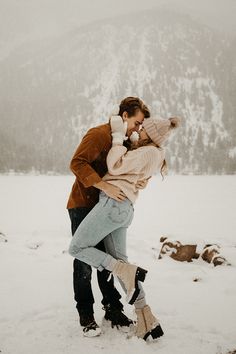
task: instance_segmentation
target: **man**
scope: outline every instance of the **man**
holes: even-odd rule
[[[90,129],[85,135],[77,149],[73,157],[70,165],[71,171],[75,174],[76,178],[70,194],[67,206],[71,222],[72,235],[74,234],[78,226],[95,205],[98,201],[100,190],[104,191],[108,196],[117,200],[122,200],[126,197],[119,188],[102,180],[107,171],[106,158],[112,144],[110,123],[107,123]],[[74,297],[79,315],[81,325],[85,336],[94,336],[99,335],[101,331],[94,318],[94,313],[93,309],[94,299],[91,286],[91,275],[92,271],[91,266],[74,258],[74,271],[73,275]],[[102,302],[105,313],[105,319],[111,321],[111,325],[119,327],[128,326],[133,322],[123,314],[123,306],[120,300],[121,296],[114,286],[114,280],[109,271],[103,270],[102,272],[97,271],[98,284],[103,296]],[[127,97],[119,104],[119,114],[127,124],[126,136],[129,138],[133,132],[138,131],[144,119],[150,117],[150,112],[144,103],[138,97]],[[103,241],[96,245],[98,249],[105,251]],[[141,183],[138,188],[144,188]],[[107,279],[110,275],[110,280]]]

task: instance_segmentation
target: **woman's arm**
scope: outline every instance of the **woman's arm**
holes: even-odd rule
[[[108,172],[112,175],[116,176],[126,174],[138,174],[145,172],[149,172],[153,173],[157,169],[163,154],[159,149],[153,146],[148,146],[142,147],[132,150],[127,151],[127,147],[123,146],[124,132],[124,124],[122,118],[119,116],[115,116],[111,118],[112,141],[113,145],[108,154],[107,158],[107,162]],[[146,167],[147,171],[145,171]]]
[[[135,166],[136,162],[137,163],[136,159],[132,158],[132,156],[127,154],[127,149],[125,146],[121,145],[114,145],[110,150],[107,157],[107,162],[108,172],[113,175],[117,175],[129,173],[134,172]]]
[[[107,157],[107,161],[108,171],[111,175],[134,174],[140,174],[146,168],[153,170],[157,169],[160,162],[162,156],[156,147],[151,146],[141,147],[143,148],[138,148],[134,150],[127,151],[126,147],[117,145],[112,147],[109,152]]]

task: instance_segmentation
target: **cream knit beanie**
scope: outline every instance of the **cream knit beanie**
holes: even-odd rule
[[[172,117],[167,119],[159,118],[150,118],[144,119],[143,126],[147,134],[155,144],[156,144],[160,147],[163,145],[170,135],[172,131],[180,125],[181,119],[178,117]]]

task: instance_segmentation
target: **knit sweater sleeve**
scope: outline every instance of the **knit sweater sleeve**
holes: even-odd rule
[[[117,145],[112,147],[109,152],[107,157],[107,161],[108,171],[111,175],[134,174],[140,174],[143,170],[147,168],[151,171],[157,170],[158,167],[162,158],[159,153],[157,148],[150,146],[152,147],[139,148],[134,150],[128,151],[126,147]]]

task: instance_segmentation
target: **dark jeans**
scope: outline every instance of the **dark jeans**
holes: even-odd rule
[[[73,268],[73,276],[74,298],[77,304],[76,305],[78,312],[83,311],[87,311],[93,314],[93,309],[94,299],[91,286],[91,280],[92,270],[91,266],[77,259],[74,259]],[[103,296],[102,303],[104,306],[109,304],[116,307],[116,308],[123,309],[123,305],[120,301],[121,295],[114,286],[114,279],[112,275],[108,282],[108,277],[110,276],[110,272],[106,270],[102,271],[97,271],[97,278],[100,290]],[[90,208],[82,207],[77,208],[69,209],[68,210],[71,222],[71,225],[72,237],[79,225],[91,210]],[[96,248],[105,251],[103,240],[97,244]]]

